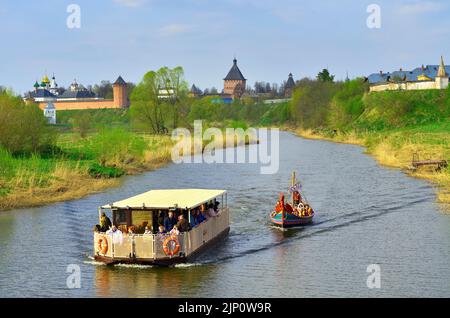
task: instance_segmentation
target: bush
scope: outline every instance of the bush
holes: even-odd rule
[[[56,140],[56,131],[48,125],[41,109],[36,104],[26,105],[20,97],[17,97],[3,90],[0,94],[0,145],[14,155],[19,154],[39,153],[42,149],[55,144]]]
[[[120,128],[116,128],[112,129],[103,129],[96,135],[85,142],[85,152],[93,154],[99,164],[103,166],[120,166],[133,161],[140,160],[143,158],[148,146],[146,142],[142,137]]]
[[[97,163],[92,163],[94,164],[91,164],[88,170],[89,175],[95,178],[117,178],[122,176],[126,173],[122,169],[115,167],[109,167],[103,166]]]

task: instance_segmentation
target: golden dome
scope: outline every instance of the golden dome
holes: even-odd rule
[[[42,79],[42,81],[40,82],[47,84],[51,83],[50,82],[50,81],[47,75],[45,75]]]

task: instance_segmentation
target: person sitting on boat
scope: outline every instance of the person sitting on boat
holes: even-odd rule
[[[293,192],[293,200],[294,206],[296,206],[300,203],[302,199],[300,194],[297,190]]]
[[[111,236],[112,238],[113,244],[122,244],[123,240],[123,233],[114,225],[113,225],[110,230],[107,231],[106,234]]]
[[[107,217],[105,212],[102,212],[100,220],[100,232],[106,232],[112,227],[112,223],[110,219]]]
[[[190,231],[192,227],[191,226],[182,213],[179,218],[179,220],[177,224],[176,223],[177,230],[178,228],[180,232],[186,232]]]
[[[214,209],[216,213],[220,210],[219,209],[220,202],[215,199],[214,202]]]
[[[191,216],[191,226],[194,227],[198,226],[201,222],[199,217],[200,213],[199,210],[195,209],[190,212]]]
[[[167,232],[164,226],[163,225],[159,225],[158,230],[158,234],[166,234]]]
[[[170,232],[177,223],[178,222],[176,217],[175,216],[173,211],[169,211],[168,216],[164,221],[164,225],[163,223],[165,229]]]
[[[203,213],[201,213],[199,209],[196,209],[197,213],[196,214],[197,223],[200,224],[205,221],[206,221],[206,218]]]
[[[211,203],[209,206],[208,210],[207,211],[207,215],[209,215],[209,217],[216,217],[217,215],[216,211],[214,209],[214,205]]]
[[[145,228],[144,235],[149,235],[153,234],[153,233],[150,228],[151,227],[146,226]]]
[[[179,232],[177,225],[174,225],[172,229],[169,233],[171,234],[169,235],[175,236],[180,234],[180,230]]]
[[[134,226],[130,226],[128,229],[128,235],[131,236],[135,234],[136,230],[136,229]]]

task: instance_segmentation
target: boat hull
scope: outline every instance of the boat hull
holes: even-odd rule
[[[163,258],[153,259],[126,258],[115,258],[107,257],[99,255],[95,255],[94,258],[97,261],[103,263],[107,265],[126,264],[133,265],[141,265],[164,266],[173,266],[173,265],[186,263],[192,261],[194,258],[203,253],[214,245],[225,239],[229,235],[230,228],[224,229],[224,231],[214,238],[207,242],[192,253],[187,256],[180,256]]]
[[[278,214],[274,216],[270,215],[270,220],[274,225],[279,226],[285,228],[300,226],[308,225],[312,223],[313,221],[314,214],[310,215],[312,216],[299,217],[292,214],[286,213],[285,217],[283,220],[281,213]]]

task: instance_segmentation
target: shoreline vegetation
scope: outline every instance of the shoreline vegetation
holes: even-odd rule
[[[334,142],[359,145],[366,148],[366,152],[374,157],[381,165],[401,169],[411,176],[428,180],[435,186],[437,202],[442,203],[445,210],[450,210],[450,167],[444,168],[437,171],[436,166],[421,167],[416,170],[412,168],[413,156],[418,156],[420,160],[445,160],[450,161],[450,88],[443,90],[400,91],[389,91],[369,93],[367,85],[361,78],[352,81],[337,83],[322,83],[318,82],[306,83],[298,87],[294,93],[290,111],[293,116],[294,125],[287,126],[298,135],[305,138],[326,140]]]
[[[11,209],[37,207],[57,202],[78,199],[97,193],[106,189],[119,186],[123,180],[122,176],[130,176],[155,170],[171,163],[172,148],[176,143],[167,135],[132,134],[120,129],[102,138],[102,133],[94,134],[83,139],[76,134],[70,133],[63,135],[58,143],[59,147],[64,150],[78,152],[78,157],[62,157],[58,159],[49,159],[33,156],[29,158],[15,158],[5,151],[0,152],[0,161],[8,162],[16,168],[15,175],[9,180],[0,179],[0,190],[7,191],[0,195],[0,211],[6,211]],[[82,152],[85,143],[95,143],[95,147],[109,149],[117,143],[117,138],[112,137],[115,133],[129,135],[119,152],[115,151],[98,154],[93,159]],[[227,147],[225,139],[206,142],[201,146],[203,151],[206,144],[213,144],[216,149]],[[258,143],[247,135],[244,142],[234,138],[234,147]],[[137,154],[133,148],[133,139],[140,140],[143,151]],[[104,139],[105,144],[98,144],[98,139]],[[194,143],[192,140],[192,154],[195,155]]]
[[[58,126],[48,125],[41,111],[36,105],[25,105],[21,97],[0,89],[0,112],[7,115],[0,118],[0,210],[36,206],[82,197],[120,184],[122,175],[132,175],[159,168],[171,162],[171,150],[175,143],[169,135],[172,130],[182,126],[192,132],[194,120],[202,120],[203,130],[214,126],[222,131],[226,128],[277,127],[291,131],[302,137],[354,144],[366,147],[366,152],[374,156],[381,165],[403,169],[413,176],[430,180],[437,188],[437,201],[443,203],[445,207],[450,207],[450,166],[437,172],[431,168],[421,168],[415,171],[409,170],[414,155],[418,155],[421,160],[450,160],[450,89],[441,90],[368,92],[368,84],[361,78],[337,83],[326,69],[318,75],[317,79],[303,79],[297,82],[290,101],[278,104],[266,104],[247,96],[228,104],[221,102],[220,96],[189,97],[181,68],[172,69],[163,68],[155,72],[148,72],[130,94],[131,109],[109,109],[66,111],[58,111]],[[176,98],[160,99],[155,88],[168,81],[177,85]],[[224,140],[216,140],[217,148],[223,148]],[[258,141],[245,140],[245,145]]]
[[[331,136],[310,130],[297,129],[291,130],[297,135],[307,139],[322,140],[333,142],[357,145],[366,148],[365,153],[369,154],[380,164],[386,167],[400,169],[410,176],[430,181],[432,185],[436,188],[436,197],[438,202],[443,204],[446,210],[450,210],[450,174],[447,169],[436,171],[434,167],[424,168],[417,170],[412,169],[411,165],[412,161],[411,153],[422,153],[423,159],[440,157],[442,153],[448,151],[448,148],[428,142],[439,137],[440,133],[431,133],[410,131],[411,135],[418,138],[405,138],[406,131],[390,131],[383,134],[360,134],[350,133]],[[445,135],[450,138],[448,131]],[[402,138],[404,140],[399,142]]]

